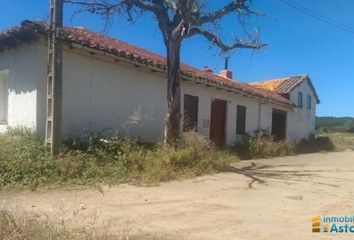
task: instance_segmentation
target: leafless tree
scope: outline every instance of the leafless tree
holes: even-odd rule
[[[254,37],[249,37],[246,41],[239,38],[229,45],[224,43],[219,35],[214,32],[209,30],[211,26],[216,26],[219,21],[227,15],[234,13],[238,16],[260,14],[251,10],[250,6],[252,0],[229,0],[229,3],[214,11],[206,12],[206,0],[65,0],[66,3],[76,4],[80,6],[78,12],[87,12],[105,17],[107,23],[116,15],[121,16],[126,14],[128,20],[134,20],[138,15],[147,13],[152,15],[156,21],[161,32],[167,51],[167,77],[168,81],[167,88],[167,110],[165,122],[165,133],[164,138],[165,144],[173,145],[180,135],[181,107],[181,93],[180,54],[181,44],[184,39],[197,35],[201,35],[213,44],[217,46],[223,53],[238,48],[259,49],[265,46],[258,41],[258,36]],[[238,21],[242,22],[239,17]]]

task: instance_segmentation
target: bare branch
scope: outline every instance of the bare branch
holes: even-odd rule
[[[139,0],[118,0],[117,3],[112,3],[100,0],[90,0],[86,1],[74,0],[64,0],[65,3],[67,3],[79,5],[86,7],[87,11],[91,10],[93,11],[92,13],[100,14],[101,13],[105,13],[112,10],[117,8],[128,7],[134,7],[134,6],[138,7],[143,10],[149,11],[153,11],[156,10],[156,6],[149,1]]]
[[[211,23],[222,18],[222,17],[235,11],[237,11],[242,10],[247,8],[245,5],[245,0],[233,0],[232,2],[220,9],[214,12],[206,14],[207,15],[202,16],[198,19],[196,19],[199,26],[207,23]]]
[[[209,41],[219,47],[222,52],[224,53],[237,48],[258,49],[265,48],[263,47],[268,46],[265,44],[261,44],[259,41],[258,35],[254,40],[250,41],[246,41],[239,39],[236,40],[233,44],[229,45],[225,44],[221,39],[220,37],[213,33],[207,30],[197,27],[195,27],[191,29],[190,34],[189,36],[198,35],[200,35],[204,37]]]
[[[200,26],[208,23],[212,23],[216,21],[233,12],[237,12],[239,16],[242,12],[244,12],[250,15],[261,16],[266,16],[264,13],[252,10],[245,4],[248,0],[232,0],[232,2],[225,6],[211,13],[209,13],[203,16],[200,16],[199,19],[196,19],[196,24]]]
[[[175,2],[172,0],[164,0],[166,6],[171,9],[176,10],[177,10],[177,6]]]

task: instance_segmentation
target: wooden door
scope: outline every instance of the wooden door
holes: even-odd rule
[[[225,144],[225,140],[226,136],[225,137],[226,117],[226,108],[227,104],[225,100],[214,99],[211,104],[211,108],[210,127],[210,140],[215,144],[218,146],[221,146]]]
[[[272,121],[272,135],[274,136],[275,140],[279,140],[277,141],[284,140],[286,137],[286,126],[287,116],[286,112],[280,110],[274,109],[273,108]]]

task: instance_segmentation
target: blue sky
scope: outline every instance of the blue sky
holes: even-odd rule
[[[261,40],[269,45],[263,50],[255,52],[247,50],[237,50],[231,53],[230,68],[237,80],[247,82],[288,76],[305,73],[309,74],[317,90],[321,100],[317,116],[354,116],[354,34],[339,30],[290,7],[278,0],[253,0],[255,9],[266,13],[270,17],[252,18],[247,25],[248,29],[260,28]],[[107,34],[125,41],[161,54],[165,54],[165,50],[160,33],[153,19],[149,16],[142,16],[134,24],[127,22],[121,18],[116,18]],[[47,18],[49,0],[1,0],[0,17],[0,31],[18,24],[25,19],[38,19],[43,20]],[[219,55],[218,51],[202,38],[196,37],[184,41],[182,49],[182,62],[201,68],[207,66],[215,71],[222,70],[224,63],[224,57]],[[291,0],[322,15],[354,28],[354,1],[350,0],[335,1],[331,0]],[[73,6],[65,6],[65,24],[71,26],[82,26],[95,31],[103,31],[103,22],[99,17],[85,14],[73,16]],[[236,36],[244,36],[242,30],[238,24],[236,16],[232,15],[222,21],[220,32],[226,41],[230,41]],[[231,0],[223,0],[215,1],[209,0],[207,8],[211,10]]]

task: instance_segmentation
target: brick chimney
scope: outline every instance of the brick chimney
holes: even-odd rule
[[[233,77],[232,71],[229,71],[228,68],[229,61],[229,57],[226,57],[225,60],[225,65],[224,70],[220,71],[219,76],[230,79],[234,78]]]
[[[221,70],[219,74],[219,76],[230,79],[232,79],[233,75],[232,71],[225,69],[223,70]]]
[[[213,71],[211,68],[210,70],[208,66],[204,66],[202,70],[205,72],[209,73],[213,73]]]

